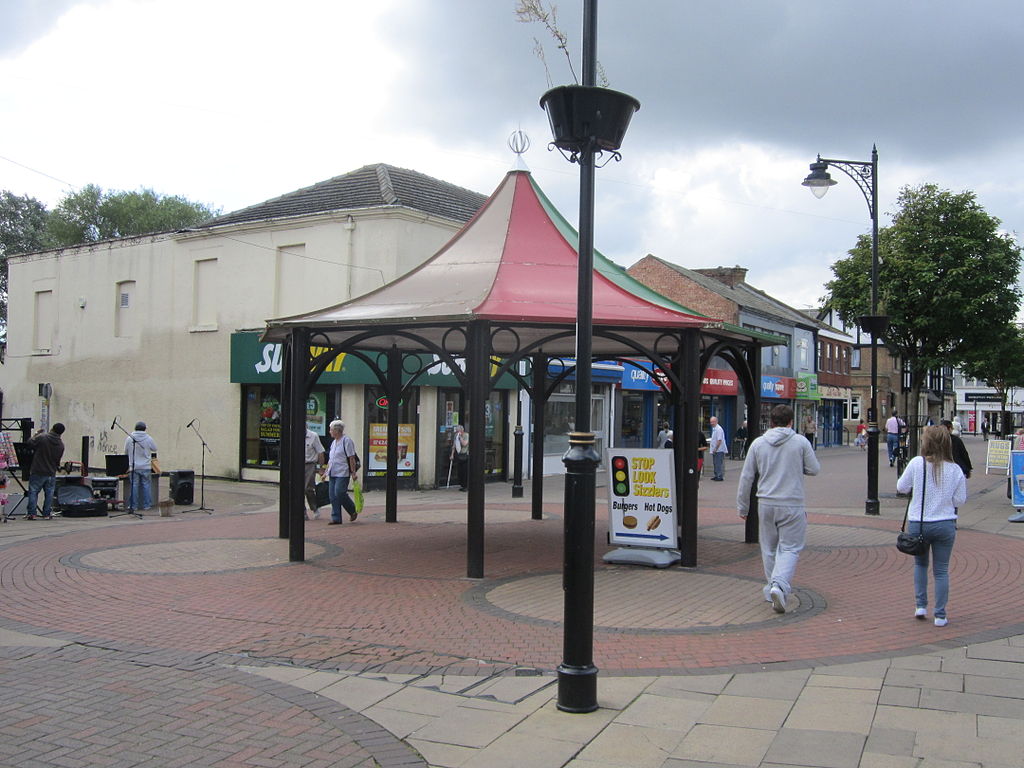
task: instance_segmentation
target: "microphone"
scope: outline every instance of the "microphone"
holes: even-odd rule
[[[119,416],[115,416],[112,422],[110,429],[113,430],[116,425],[118,417]]]
[[[196,419],[192,419],[186,426],[186,428],[190,428],[195,423]]]

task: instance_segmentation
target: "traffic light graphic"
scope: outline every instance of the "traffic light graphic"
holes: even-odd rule
[[[630,495],[629,480],[629,467],[627,458],[622,456],[613,456],[611,459],[612,477],[612,491],[615,496],[625,497]]]

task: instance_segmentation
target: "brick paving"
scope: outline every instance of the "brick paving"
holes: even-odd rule
[[[0,763],[15,765],[172,765],[165,756],[181,753],[181,765],[426,765],[413,751],[368,719],[306,691],[227,668],[231,664],[286,664],[311,670],[417,676],[551,673],[561,656],[561,503],[546,503],[544,521],[530,521],[527,503],[509,500],[502,485],[490,487],[484,580],[465,579],[464,495],[440,492],[403,494],[399,524],[384,524],[378,493],[358,523],[327,527],[326,519],[307,523],[307,562],[287,563],[287,543],[278,539],[273,490],[218,482],[207,494],[217,514],[166,518],[17,522],[5,525],[0,540],[0,627],[68,643],[63,648],[0,648],[0,675],[15,682],[4,698]],[[743,543],[742,525],[730,503],[738,464],[730,463],[726,482],[701,487],[700,568],[657,571],[603,564],[597,547],[595,661],[603,675],[683,675],[808,668],[917,654],[1024,634],[1023,526],[1006,529],[998,495],[1006,479],[976,475],[954,553],[949,627],[912,621],[911,561],[893,548],[903,503],[887,495],[880,518],[863,516],[860,457],[839,451],[823,454],[824,476],[809,484],[810,532],[798,573],[795,611],[779,616],[761,598],[761,565],[756,546]],[[603,511],[599,509],[599,542],[604,538]]]

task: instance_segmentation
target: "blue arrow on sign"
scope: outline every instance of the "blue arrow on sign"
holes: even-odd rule
[[[630,533],[619,533],[618,535],[622,537],[630,537],[648,539],[667,540],[669,537],[663,534],[652,534]]]

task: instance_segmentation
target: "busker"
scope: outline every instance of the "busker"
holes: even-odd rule
[[[748,515],[751,490],[756,476],[759,523],[759,536],[766,584],[763,588],[764,599],[771,602],[776,613],[785,613],[800,553],[805,545],[807,522],[804,500],[804,475],[817,475],[821,467],[814,451],[807,439],[793,430],[793,409],[785,405],[777,405],[770,412],[770,429],[752,442],[747,452],[737,491],[737,506],[740,517],[745,519]]]
[[[65,447],[60,436],[65,432],[65,426],[58,422],[53,425],[49,432],[39,431],[27,442],[33,450],[33,456],[29,470],[29,484],[27,496],[27,507],[26,520],[36,519],[37,502],[40,491],[44,492],[44,501],[42,511],[42,519],[51,520],[55,498],[56,476]]]

